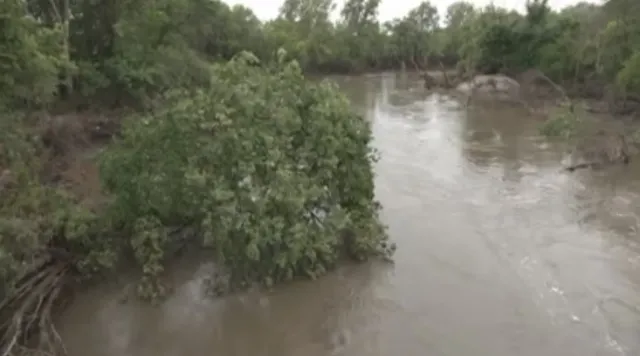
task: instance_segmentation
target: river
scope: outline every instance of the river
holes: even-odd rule
[[[376,166],[377,193],[392,240],[398,245],[394,264],[372,263],[343,267],[320,280],[291,283],[269,292],[254,291],[221,299],[203,297],[202,280],[212,266],[189,258],[170,270],[177,287],[169,299],[157,308],[135,302],[121,303],[121,285],[115,282],[94,287],[78,296],[58,324],[70,356],[320,356],[337,355],[360,356],[539,356],[640,355],[640,241],[637,230],[640,213],[640,163],[601,172],[566,173],[560,169],[567,147],[538,137],[538,122],[518,108],[486,103],[468,110],[452,97],[426,94],[418,81],[403,73],[356,77],[335,78],[357,108],[372,121],[376,147],[382,155]]]

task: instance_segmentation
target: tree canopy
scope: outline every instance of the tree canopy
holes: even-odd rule
[[[400,68],[423,68],[444,61],[447,65],[458,64],[467,70],[486,72],[513,71],[537,67],[555,80],[581,84],[596,81],[630,94],[639,91],[636,77],[640,27],[636,2],[625,0],[610,0],[601,5],[580,3],[557,12],[550,10],[547,0],[529,0],[524,15],[491,5],[480,9],[465,1],[455,2],[441,15],[430,1],[424,1],[402,17],[383,23],[378,19],[379,0],[348,0],[340,10],[332,0],[285,0],[278,17],[262,23],[249,8],[238,5],[232,7],[219,0],[155,0],[151,1],[75,0],[6,0],[2,5],[1,65],[4,73],[0,85],[12,89],[6,100],[23,105],[45,105],[60,96],[88,96],[113,99],[117,103],[132,99],[137,103],[169,87],[199,85],[211,60],[227,60],[244,49],[266,61],[281,47],[307,71],[324,72],[351,72]],[[339,16],[337,21],[331,21],[334,10]]]

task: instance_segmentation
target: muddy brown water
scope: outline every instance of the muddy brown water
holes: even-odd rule
[[[177,290],[163,305],[153,307],[135,302],[121,303],[121,285],[100,285],[80,295],[58,323],[70,356],[205,356],[314,356],[337,355],[362,356],[503,356],[640,355],[640,241],[637,230],[640,213],[640,164],[598,172],[564,173],[559,168],[567,148],[537,136],[537,123],[517,108],[487,105],[466,110],[453,98],[442,95],[427,95],[416,81],[397,73],[335,79],[373,124],[375,144],[383,157],[376,167],[378,197],[384,207],[383,216],[393,240],[399,244],[394,265],[375,263],[344,267],[316,281],[291,283],[267,293],[256,291],[220,299],[203,297],[202,280],[212,266],[190,258],[171,269]]]

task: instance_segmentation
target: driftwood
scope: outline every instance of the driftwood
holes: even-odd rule
[[[458,84],[460,80],[459,76],[454,76],[452,79],[447,72],[446,68],[441,59],[438,62],[438,66],[440,70],[441,76],[439,77],[430,74],[426,71],[422,71],[420,75],[424,82],[424,88],[428,90],[437,89],[452,89]]]
[[[579,169],[586,169],[591,168],[593,169],[598,168],[601,166],[599,164],[590,162],[591,163],[583,163],[571,165],[567,167],[564,168],[566,171],[573,172]]]
[[[473,99],[478,96],[478,93],[483,93],[494,99],[504,100],[508,101],[519,102],[526,106],[526,102],[521,99],[520,89],[520,85],[516,80],[504,75],[476,75],[469,81],[460,83],[456,88],[459,92],[466,94],[466,106],[470,106]]]
[[[467,93],[466,106],[469,106],[474,96],[476,96],[478,90],[483,89],[509,95],[513,101],[519,102],[531,112],[535,111],[528,102],[526,96],[537,97],[540,93],[536,90],[541,82],[550,87],[553,93],[549,93],[555,104],[566,106],[571,113],[575,114],[575,104],[564,88],[552,80],[540,70],[534,68],[524,72],[516,80],[507,76],[473,75],[471,80],[463,81],[458,76],[452,80],[447,74],[441,63],[442,78],[438,78],[428,73],[422,73],[425,81],[425,88],[430,89],[434,88],[449,89],[455,87],[458,91]],[[565,168],[565,170],[571,172],[581,169],[596,169],[618,164],[628,165],[631,160],[629,145],[624,135],[600,130],[584,139],[576,146],[575,153],[581,156],[581,160]]]
[[[530,112],[535,113],[537,104],[530,102],[536,99],[566,106],[570,111],[574,113],[576,103],[570,96],[565,88],[552,80],[543,72],[536,68],[532,68],[512,77],[504,76],[517,81],[522,89],[517,93],[512,93],[512,100],[522,105]],[[415,59],[411,59],[412,64],[423,80],[425,89],[430,90],[448,90],[459,87],[462,83],[468,83],[473,89],[466,92],[466,106],[470,105],[480,86],[490,84],[489,82],[477,83],[477,78],[487,75],[480,73],[471,73],[459,74],[451,78],[441,60],[439,64],[441,76],[436,76],[421,69]],[[605,98],[606,107],[593,106],[584,108],[588,111],[596,113],[610,113],[618,115],[626,115],[640,112],[640,96],[627,93],[621,96],[612,94]],[[538,90],[542,88],[541,83],[552,89],[552,93],[543,94]],[[494,90],[499,93],[495,86],[492,86]]]
[[[535,67],[513,77],[507,77],[517,82],[520,87],[511,93],[513,101],[519,103],[525,107],[529,112],[534,113],[538,110],[534,109],[537,105],[530,100],[534,99],[550,100],[555,104],[565,105],[571,112],[575,112],[575,106],[574,102],[563,87],[555,82],[540,70]],[[554,93],[546,97],[539,92],[541,83],[551,88]],[[473,90],[472,95],[476,92]],[[471,101],[470,97],[467,102]],[[560,100],[556,100],[559,96]],[[478,77],[477,75],[474,79]]]
[[[550,87],[554,93],[548,93],[554,103],[565,106],[571,113],[575,114],[575,103],[562,86],[556,83],[541,71],[535,68],[526,71],[517,76],[518,80],[506,76],[472,75],[470,80],[462,81],[462,74],[451,79],[440,62],[442,77],[440,78],[425,72],[422,75],[426,89],[448,89],[455,88],[460,92],[467,92],[466,104],[467,108],[479,89],[483,88],[504,94],[509,94],[515,102],[519,102],[531,112],[535,111],[528,102],[528,98],[541,96],[539,90],[541,82]],[[576,146],[575,152],[582,157],[581,161],[570,165],[564,169],[570,172],[582,169],[598,169],[617,164],[628,165],[631,160],[631,154],[626,137],[620,134],[599,130],[594,134],[587,137]],[[635,97],[626,102],[632,102],[635,98],[640,106],[640,97]]]
[[[582,169],[599,169],[618,164],[628,165],[631,161],[631,155],[630,146],[627,137],[623,134],[601,129],[581,140],[575,148],[575,152],[581,156],[582,161],[565,167],[565,170],[571,172]],[[563,87],[557,84],[539,70],[534,69],[524,73],[530,83],[536,80],[542,80],[552,87],[556,93],[560,95],[563,103],[567,104],[568,109],[570,113],[575,114],[575,103],[567,93]]]
[[[581,169],[591,168],[596,169],[617,164],[621,164],[628,165],[631,160],[631,155],[629,145],[626,137],[622,134],[610,132],[603,130],[599,130],[594,135],[589,137],[578,144],[575,151],[583,158],[583,162],[579,162],[566,167],[565,170],[572,172]]]
[[[602,168],[606,166],[613,165],[613,163],[603,164],[605,163],[597,162],[583,162],[585,163],[574,164],[564,168],[564,170],[571,172],[573,172],[580,169],[598,169]],[[627,165],[630,163],[630,157],[627,157],[621,161],[622,164]]]
[[[556,83],[547,76],[541,71],[538,69],[535,68],[527,70],[520,75],[518,80],[523,87],[535,87],[535,81],[539,81],[541,80],[547,84],[554,89],[554,91],[561,95],[564,101],[571,102],[571,100],[564,88]]]
[[[536,95],[531,89],[535,88],[537,82],[543,82],[552,88],[554,92],[561,96],[563,102],[569,104],[569,108],[572,112],[575,109],[573,103],[564,88],[556,83],[538,69],[531,69],[522,73],[515,79],[508,76],[499,74],[495,75],[477,74],[478,73],[465,76],[461,74],[451,79],[442,62],[440,62],[441,78],[435,76],[426,72],[422,72],[421,76],[424,81],[424,86],[426,90],[439,89],[447,89],[458,88],[458,91],[466,92],[466,106],[470,105],[473,98],[482,87],[487,87],[496,93],[509,95],[510,99],[523,105],[529,111],[534,111],[527,99]]]
[[[618,164],[628,165],[631,160],[631,152],[627,137],[623,134],[601,129],[582,139],[575,148],[575,152],[582,156],[583,161],[571,165],[565,168],[566,171],[573,172],[580,169],[599,169]],[[562,102],[566,104],[570,113],[575,114],[575,104],[563,87],[557,84],[539,70],[535,69],[523,73],[525,76],[529,76],[528,81],[542,80],[551,86],[557,94],[561,95]]]

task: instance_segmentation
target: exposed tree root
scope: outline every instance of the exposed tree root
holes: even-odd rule
[[[590,162],[575,164],[564,168],[566,171],[573,172],[579,169],[598,169],[613,165],[617,163],[621,163],[624,165],[628,165],[630,162],[630,157],[625,154],[625,155],[616,160],[604,163],[594,162]]]
[[[566,171],[573,172],[579,169],[584,169],[595,168],[600,167],[600,165],[596,163],[592,163],[590,162],[588,163],[582,163],[569,166],[564,168]]]
[[[66,350],[61,338],[54,325],[52,317],[53,310],[64,286],[69,269],[69,264],[62,262],[47,262],[39,264],[32,272],[25,275],[15,289],[8,294],[0,304],[0,315],[7,320],[0,328],[2,335],[0,341],[1,351],[0,356],[35,355],[66,355]]]

